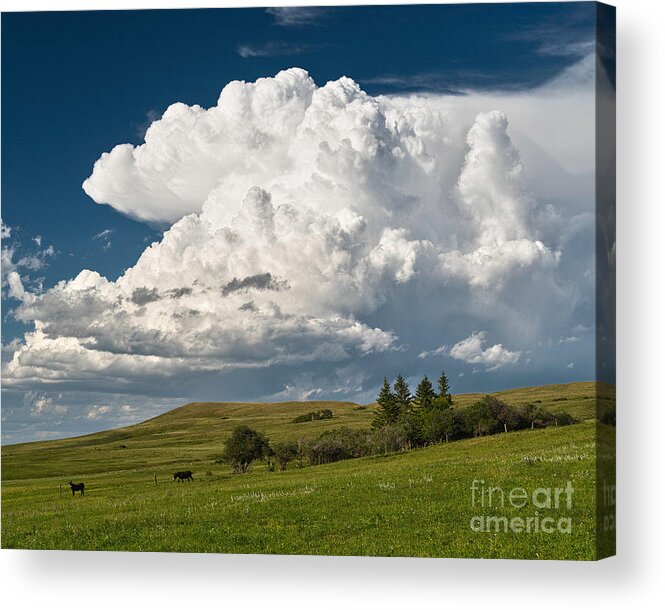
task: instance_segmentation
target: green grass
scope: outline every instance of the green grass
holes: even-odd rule
[[[272,405],[217,403],[187,405],[136,426],[70,439],[2,447],[2,548],[12,548],[306,554],[595,559],[595,420],[585,421],[574,426],[518,432],[456,442],[403,453],[270,473],[260,463],[247,475],[232,475],[228,466],[215,464],[224,437],[241,421],[264,432],[273,440],[314,436],[333,426],[368,427],[373,409],[358,410],[352,403],[309,402]],[[468,523],[474,515],[533,516],[535,508],[480,509],[471,505],[471,485],[474,478],[504,489],[564,486],[570,480],[575,488],[572,510],[562,512],[572,519],[573,534],[473,532]],[[584,396],[593,396],[593,383],[512,391],[519,396],[540,396],[546,407],[559,395],[569,400],[554,402],[555,409],[587,409]],[[297,414],[330,407],[334,419],[295,424],[290,423]],[[66,483],[70,478],[86,480],[86,496],[72,497]],[[170,479],[174,469],[193,469],[194,483],[173,483]],[[539,516],[561,516],[562,511],[540,509]]]

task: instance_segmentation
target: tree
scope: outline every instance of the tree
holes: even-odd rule
[[[426,374],[417,386],[414,403],[415,402],[421,410],[428,410],[432,408],[434,399],[436,396],[432,385]]]
[[[497,431],[497,423],[493,416],[487,403],[482,400],[471,405],[464,410],[464,418],[465,424],[468,434],[475,436],[481,436],[493,433]]]
[[[383,384],[377,399],[378,408],[375,415],[372,425],[372,429],[378,429],[386,425],[390,425],[395,423],[399,416],[399,411],[397,407],[395,397],[392,393],[388,380],[385,377]]]
[[[421,413],[423,439],[426,443],[431,444],[437,443],[444,437],[443,426],[443,416],[445,411],[437,409],[432,409]]]
[[[515,409],[497,398],[489,395],[483,397],[482,402],[486,404],[494,419],[501,427],[504,432],[521,428],[521,418]]]
[[[366,431],[360,430],[356,430],[346,427],[340,427],[324,432],[307,447],[309,463],[317,465],[364,456],[368,454],[368,435]]]
[[[464,423],[459,415],[451,408],[435,408],[422,413],[421,417],[422,421],[422,429],[425,442],[432,444],[444,440],[448,443],[451,438],[456,438],[464,426]]]
[[[544,427],[553,421],[552,415],[546,412],[539,406],[529,403],[519,408],[518,415],[521,421],[521,427],[529,428]]]
[[[225,440],[224,459],[233,466],[235,472],[240,473],[247,472],[251,463],[256,460],[264,458],[272,453],[267,438],[262,434],[252,429],[245,425],[238,425],[232,432],[230,437]]]
[[[448,379],[444,371],[442,371],[440,376],[438,380],[438,397],[442,399],[447,401],[452,406],[452,396],[450,392],[450,387]]]
[[[449,442],[450,438],[455,438],[463,431],[464,423],[462,416],[454,411],[451,407],[442,411],[442,424],[441,428],[444,435],[445,443]]]
[[[386,425],[374,431],[369,438],[370,449],[375,453],[387,453],[400,451],[405,449],[407,445],[407,438],[402,429],[397,425]]]
[[[423,421],[422,416],[423,412],[410,410],[400,415],[397,425],[405,436],[407,443],[407,448],[411,448],[420,446],[424,443],[423,430]]]
[[[412,396],[408,385],[400,373],[396,379],[394,386],[394,396],[397,413],[401,415],[407,413],[411,407]]]
[[[299,456],[299,446],[297,442],[293,441],[286,441],[284,442],[280,442],[273,445],[272,449],[280,471],[285,471],[288,463]]]

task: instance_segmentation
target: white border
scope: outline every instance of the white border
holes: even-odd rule
[[[664,607],[663,567],[664,478],[662,473],[663,415],[665,404],[663,388],[663,234],[665,223],[663,192],[663,59],[665,55],[664,4],[646,0],[616,0],[618,11],[618,316],[619,484],[618,509],[619,557],[598,563],[342,558],[11,551],[0,551],[0,599],[10,607],[70,608],[197,607],[330,608],[405,608],[416,607],[485,608],[495,607],[526,608]],[[0,0],[1,11],[24,10],[138,8],[210,7],[223,5],[220,1],[66,1]],[[222,6],[335,4],[341,3],[301,1],[229,2]]]

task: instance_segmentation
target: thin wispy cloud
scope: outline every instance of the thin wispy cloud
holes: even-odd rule
[[[434,356],[445,356],[449,350],[445,344],[433,350],[429,351],[423,351],[417,355],[419,359],[423,359],[428,358]]]
[[[282,27],[303,27],[315,25],[321,21],[329,11],[321,7],[272,7],[266,9],[266,12],[274,17],[275,25]]]
[[[408,92],[408,91],[417,92],[419,91],[453,95],[459,95],[464,92],[451,85],[451,80],[447,75],[439,73],[423,73],[406,75],[394,74],[386,74],[358,80],[363,85],[372,85],[385,87],[392,90]]]
[[[573,16],[558,22],[545,23],[538,26],[506,34],[501,38],[507,42],[517,42],[534,43],[536,52],[548,56],[581,58],[595,49],[595,30],[589,26],[586,21],[581,28],[574,15]]]
[[[111,248],[112,244],[111,239],[112,234],[114,233],[114,229],[106,229],[94,235],[92,239],[101,243],[103,250],[107,250]]]
[[[556,40],[542,44],[538,50],[540,54],[558,57],[566,57],[581,58],[595,51],[595,40],[564,42]]]
[[[237,47],[237,54],[244,58],[283,56],[291,56],[300,54],[311,50],[311,45],[298,44],[294,44],[283,42],[269,42],[262,44],[244,44]]]

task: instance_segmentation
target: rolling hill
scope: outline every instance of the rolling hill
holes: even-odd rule
[[[272,440],[313,437],[334,426],[368,427],[374,407],[340,402],[274,403],[191,403],[134,426],[68,439],[2,447],[2,547],[11,548],[360,555],[379,555],[593,559],[597,557],[595,480],[598,465],[596,443],[599,431],[611,441],[615,430],[594,422],[593,382],[504,391],[496,395],[513,404],[540,401],[545,408],[570,411],[585,421],[572,426],[521,431],[454,442],[405,452],[270,473],[260,463],[248,474],[234,475],[226,464],[217,464],[223,440],[235,425],[243,422],[265,433]],[[529,533],[474,531],[469,521],[485,512],[472,504],[470,492],[474,480],[508,489],[518,486],[527,489],[560,486],[569,481],[575,490],[573,506],[563,514],[571,519],[573,534],[537,531]],[[333,410],[333,419],[292,424],[297,415],[324,408]],[[173,483],[170,474],[185,467],[194,470],[194,483]],[[86,497],[72,496],[66,484],[70,478],[86,480]],[[529,517],[533,511],[506,506],[500,508],[509,517]],[[473,401],[475,395],[459,395],[454,398],[460,407]],[[538,518],[562,516],[558,510],[537,510]]]
[[[223,440],[237,424],[242,423],[261,431],[274,441],[315,437],[330,427],[347,426],[353,428],[366,428],[370,425],[376,404],[360,405],[351,402],[308,401],[304,402],[260,403],[194,402],[177,408],[139,424],[73,438],[2,446],[2,480],[7,481],[24,478],[61,476],[67,479],[97,472],[178,466],[192,467],[213,462],[220,456]],[[512,389],[492,394],[514,406],[532,402],[552,411],[563,410],[582,420],[595,418],[596,382],[579,382],[568,384]],[[332,409],[334,418],[297,424],[291,423],[295,417],[318,409]],[[464,407],[481,398],[484,394],[460,394],[453,397],[457,407]],[[611,388],[599,388],[598,394],[610,398]]]

